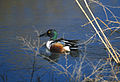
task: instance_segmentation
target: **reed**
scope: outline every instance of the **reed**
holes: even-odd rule
[[[95,20],[95,23],[96,23],[97,27],[98,27],[101,33],[100,35],[99,31],[97,29],[94,24],[92,23],[91,19],[89,17],[81,5],[78,0],[75,0],[78,5],[88,20],[88,19],[93,28],[93,27],[96,33],[96,32],[100,39],[100,38],[103,44],[105,45],[105,47],[107,48],[108,52],[111,54],[112,57],[114,59],[116,63],[120,63],[120,61],[118,55],[120,54],[117,51],[116,52],[109,41],[104,33],[99,24],[97,21],[94,15],[89,7],[88,4],[86,0],[84,0],[84,2],[90,14],[91,14],[92,17],[93,17],[93,19]],[[101,35],[103,35],[101,36]],[[104,36],[102,37],[102,36]]]

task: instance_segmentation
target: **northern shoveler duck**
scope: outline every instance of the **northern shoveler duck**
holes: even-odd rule
[[[46,43],[46,46],[49,51],[53,53],[63,53],[70,52],[72,50],[77,50],[78,49],[77,42],[78,44],[78,40],[72,40],[62,39],[64,38],[57,39],[57,35],[58,35],[56,30],[54,29],[49,29],[48,31],[40,35],[39,37],[46,36],[50,37],[50,41],[49,39]]]

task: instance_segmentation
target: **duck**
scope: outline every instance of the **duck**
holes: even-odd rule
[[[46,47],[50,52],[55,53],[67,53],[73,51],[78,50],[78,45],[77,45],[79,40],[70,40],[62,38],[57,39],[59,38],[57,38],[58,34],[56,30],[54,29],[48,29],[50,30],[46,30],[48,31],[38,36],[40,37],[44,37],[43,36],[49,37],[49,39],[46,43],[46,45],[45,43]]]

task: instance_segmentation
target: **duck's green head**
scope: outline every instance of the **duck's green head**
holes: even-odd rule
[[[38,37],[46,36],[50,37],[51,40],[53,40],[57,39],[57,33],[55,29],[50,29],[45,33],[42,34]]]

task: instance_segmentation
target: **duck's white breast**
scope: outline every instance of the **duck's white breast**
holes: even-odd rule
[[[50,49],[51,45],[53,41],[47,41],[46,46],[50,51]]]

